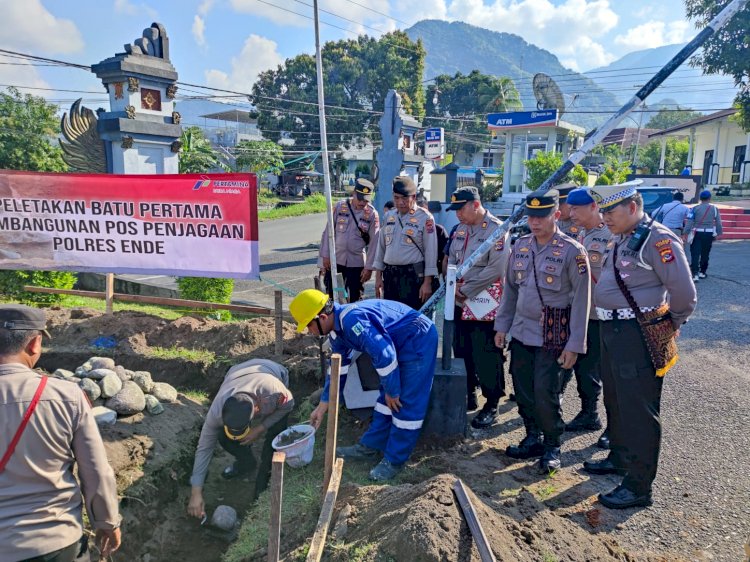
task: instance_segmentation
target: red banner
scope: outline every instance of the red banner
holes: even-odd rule
[[[258,251],[257,178],[251,174],[145,175],[50,174],[0,170],[0,268],[83,271],[114,273],[142,273],[183,276],[225,277],[255,279],[259,277]]]

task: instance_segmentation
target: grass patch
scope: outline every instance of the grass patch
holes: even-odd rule
[[[284,207],[262,210],[258,210],[258,219],[260,222],[296,216],[300,216],[318,213],[322,213],[326,211],[326,200],[324,195],[320,193],[314,193],[302,202],[289,205]]]
[[[559,562],[559,560],[556,556],[551,553],[547,552],[543,552],[542,562]]]
[[[514,497],[518,496],[521,492],[523,488],[506,488],[501,491],[501,496],[506,497]]]
[[[209,405],[209,396],[207,392],[201,390],[193,389],[188,389],[178,391],[188,398],[203,405]]]
[[[149,348],[148,353],[149,357],[160,359],[172,360],[177,359],[184,359],[190,361],[208,364],[216,361],[216,353],[206,350],[190,349],[174,346],[170,348],[154,347]]]

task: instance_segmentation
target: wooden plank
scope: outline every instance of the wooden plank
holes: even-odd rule
[[[114,274],[108,273],[105,277],[105,313],[109,315],[113,314],[113,310],[114,280]]]
[[[329,401],[324,471],[324,480],[323,489],[326,490],[331,477],[336,456],[337,426],[338,419],[339,389],[341,363],[342,359],[340,354],[333,354],[331,358]]]
[[[307,562],[320,562],[324,549],[328,531],[332,518],[335,504],[342,477],[343,465],[343,459],[337,459],[330,479],[317,525],[308,553]]]
[[[275,303],[275,354],[279,356],[283,354],[283,300],[282,293],[279,289],[274,291]]]
[[[205,309],[220,309],[235,312],[263,315],[271,315],[272,311],[269,308],[206,302],[191,300],[167,298],[165,297],[155,297],[140,295],[131,295],[114,293],[113,298],[118,301],[151,304],[184,308]],[[70,290],[59,289],[43,287],[25,286],[24,291],[49,294],[57,294],[77,296],[101,299],[105,297],[105,293],[96,291]]]
[[[268,562],[278,562],[280,553],[281,510],[282,503],[283,481],[283,471],[286,455],[284,452],[274,452],[272,461],[270,510],[269,531]]]
[[[486,536],[467,492],[467,489],[461,479],[457,479],[454,483],[453,488],[460,506],[466,519],[467,523],[476,543],[480,556],[482,562],[496,562],[496,559],[490,547],[489,542]]]

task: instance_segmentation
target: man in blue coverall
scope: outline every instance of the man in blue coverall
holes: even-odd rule
[[[344,305],[336,304],[320,291],[311,289],[300,292],[290,304],[290,312],[298,324],[298,333],[307,329],[314,335],[330,337],[332,351],[342,355],[342,374],[347,372],[353,350],[369,355],[381,381],[380,392],[369,428],[356,445],[338,448],[338,456],[349,459],[372,459],[382,452],[384,457],[370,472],[370,479],[377,481],[389,480],[400,472],[414,448],[426,414],[434,375],[438,341],[437,331],[432,321],[410,307],[394,301],[375,299]],[[318,428],[328,408],[329,382],[327,378],[319,406],[311,414],[311,424]]]

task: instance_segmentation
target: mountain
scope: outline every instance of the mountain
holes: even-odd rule
[[[647,100],[647,105],[671,104],[700,111],[724,109],[730,107],[737,91],[731,77],[716,75],[703,75],[701,69],[690,67],[686,62],[672,74]],[[628,99],[685,45],[674,44],[630,53],[606,66],[589,70],[584,74],[602,88],[611,92],[622,104]]]
[[[421,39],[427,52],[425,64],[425,78],[429,79],[441,74],[468,73],[476,69],[486,74],[511,77],[515,82],[525,108],[529,110],[536,109],[536,102],[532,89],[532,79],[535,73],[542,72],[548,74],[557,82],[564,94],[568,110],[563,117],[565,121],[582,126],[589,130],[600,124],[621,105],[613,94],[600,87],[590,78],[565,68],[553,54],[526,41],[517,35],[492,31],[461,22],[448,22],[436,20],[422,20],[404,31],[413,40]]]

